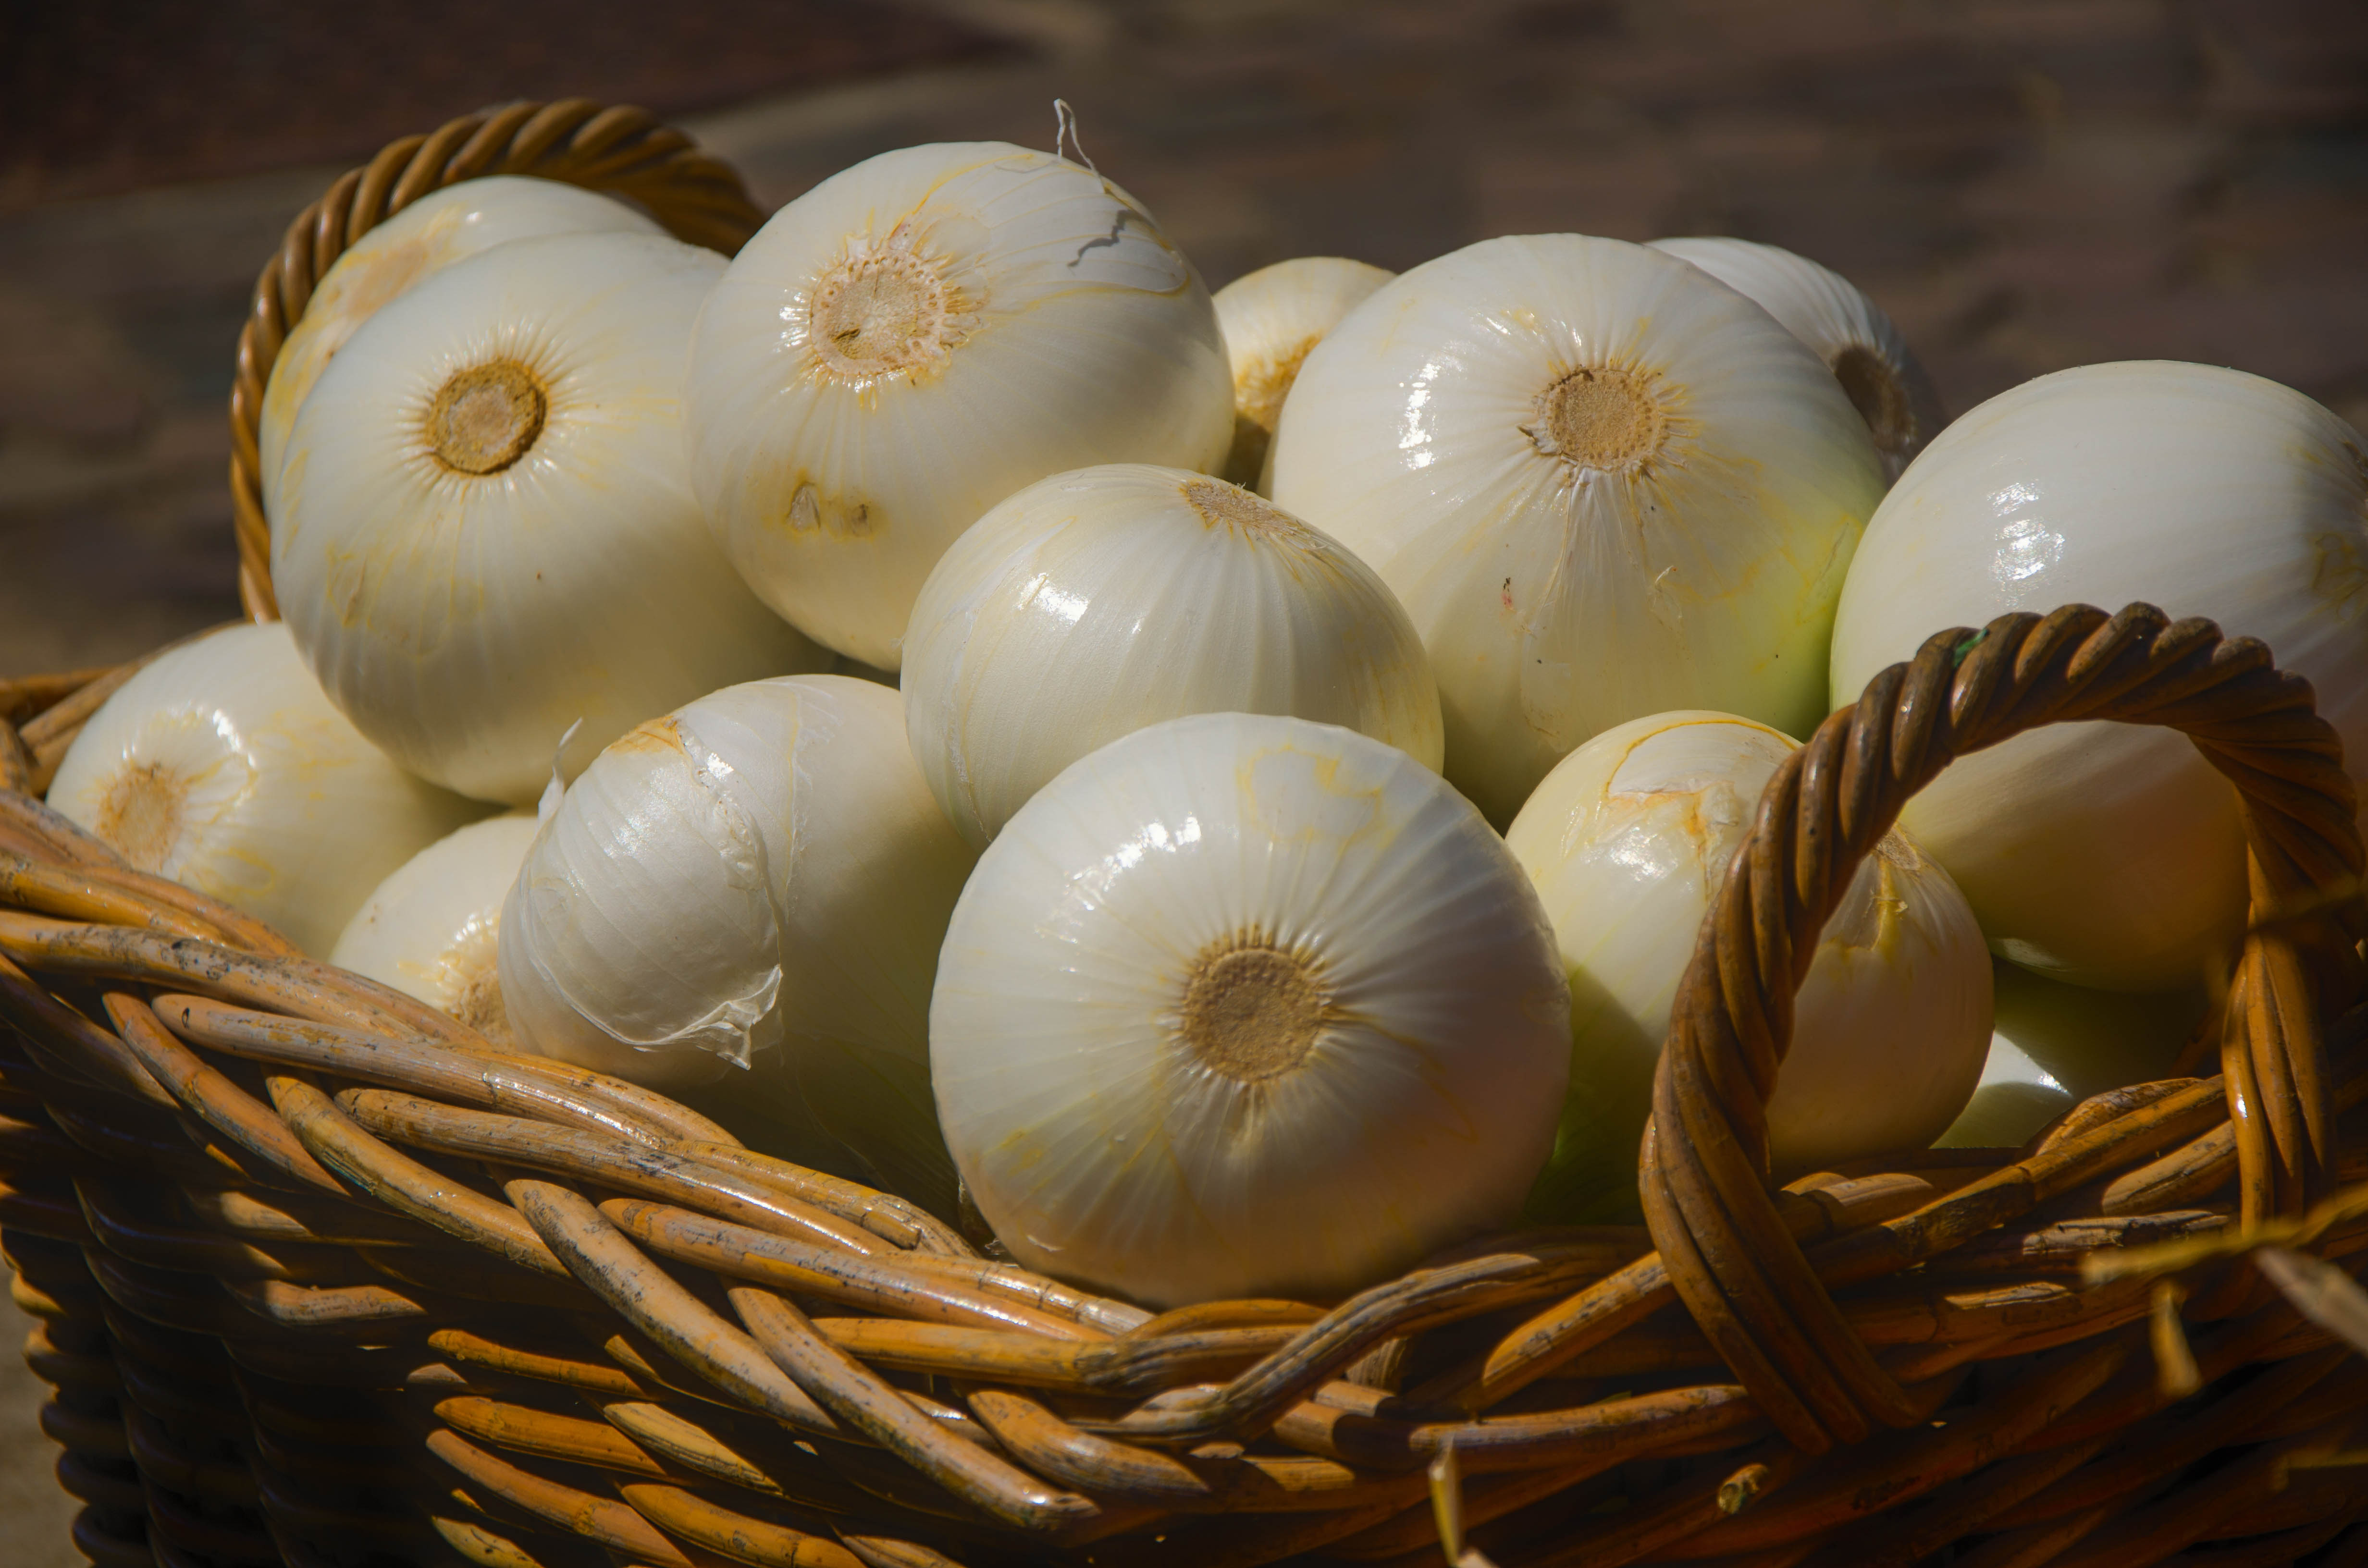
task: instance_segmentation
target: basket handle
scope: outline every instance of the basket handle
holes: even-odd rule
[[[2359,998],[2362,848],[2339,737],[2315,709],[2308,681],[2278,668],[2262,643],[2139,603],[2113,616],[2085,605],[1937,633],[1910,662],[1885,669],[1778,767],[1698,937],[1656,1074],[1653,1115],[1642,1145],[1640,1184],[1649,1229],[1680,1300],[1782,1437],[1812,1454],[1922,1417],[1848,1324],[1781,1219],[1770,1196],[1765,1106],[1792,1039],[1793,1000],[1830,914],[1905,802],[1955,758],[2052,722],[2108,720],[2180,729],[2237,790],[2248,849],[2249,923],[2229,997],[2222,1056],[2238,1149],[2243,1222],[2299,1211],[2326,1187],[2335,1153],[2320,1020]]]
[[[241,604],[254,621],[277,619],[259,472],[258,429],[264,392],[278,355],[322,276],[361,235],[427,194],[464,180],[498,174],[548,178],[632,199],[677,238],[734,255],[764,221],[736,172],[644,111],[577,98],[547,103],[520,102],[457,118],[429,134],[406,137],[387,146],[366,166],[347,172],[292,222],[279,249],[258,277],[240,341],[230,412],[233,445],[230,474],[240,567]]]

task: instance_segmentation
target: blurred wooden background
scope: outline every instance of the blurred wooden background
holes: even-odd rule
[[[1150,206],[1213,285],[1292,254],[1340,253],[1400,268],[1489,234],[1571,230],[1630,238],[1725,232],[1790,246],[1848,273],[1897,317],[1957,412],[2032,375],[2085,361],[2165,357],[2229,364],[2283,381],[2368,425],[2368,3],[2350,0],[905,0],[896,6],[834,0],[515,0],[334,7],[277,0],[0,3],[0,676],[106,662],[235,613],[224,403],[248,287],[290,216],[344,168],[393,136],[504,97],[586,93],[677,115],[743,169],[768,207],[871,153],[925,140],[1001,138],[1049,148],[1055,95],[1073,103],[1095,160]],[[22,1367],[0,1355],[0,1560],[27,1568],[74,1562]]]

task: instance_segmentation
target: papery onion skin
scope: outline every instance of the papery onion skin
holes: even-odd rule
[[[347,920],[376,885],[416,852],[487,809],[406,774],[359,733],[318,688],[283,624],[230,627],[157,657],[101,705],[69,748],[48,793],[49,804],[114,847],[134,867],[184,882],[270,925],[311,956],[327,957]]]
[[[1281,714],[1347,726],[1406,751],[1436,771],[1443,745],[1436,687],[1418,635],[1385,585],[1348,550],[1248,492],[1202,474],[1145,465],[1107,465],[1048,478],[1004,501],[959,539],[933,572],[915,608],[903,681],[912,747],[933,792],[964,837],[982,847],[1035,792],[1076,758],[1145,724],[1204,710]]]
[[[736,1062],[755,1070],[730,1092],[751,1104],[794,1098],[862,1165],[857,1174],[951,1213],[953,1176],[936,1129],[928,1075],[928,1009],[939,942],[974,856],[943,819],[911,758],[896,692],[855,677],[814,675],[750,683],[713,694],[639,728],[606,750],[567,791],[543,828],[504,906],[499,953],[502,985],[515,1032],[535,1051],[662,1088],[712,1082]]]
[[[1767,782],[1796,743],[1770,728],[1723,714],[1681,710],[1622,724],[1577,749],[1546,778],[1511,826],[1507,845],[1533,881],[1553,924],[1572,990],[1570,1088],[1554,1153],[1530,1199],[1530,1217],[1546,1222],[1600,1221],[1633,1215],[1639,1141],[1651,1109],[1652,1081],[1677,993],[1701,928]],[[1992,1027],[1990,966],[1977,926],[1944,871],[1895,829],[1858,869],[1794,998],[1793,1041],[1767,1108],[1770,1157],[1779,1171],[1795,1172],[1859,1155],[1924,1146],[1960,1113],[1980,1074]]]
[[[1510,1220],[1548,1147],[1567,1067],[1567,994],[1543,912],[1519,869],[1472,806],[1411,757],[1352,732],[1290,718],[1206,713],[1139,730],[1075,763],[1018,813],[982,858],[949,928],[931,1010],[931,1060],[941,1121],[970,1194],[1012,1255],[1031,1267],[1162,1306],[1231,1296],[1332,1299],[1391,1275],[1440,1247]]]
[[[286,464],[266,484],[277,598],[323,686],[357,725],[415,772],[476,798],[530,805],[543,788],[560,736],[582,721],[562,760],[568,776],[632,726],[726,683],[823,666],[828,656],[756,601],[712,543],[691,493],[682,447],[680,382],[691,323],[723,258],[658,235],[583,234],[510,242],[444,268],[365,322],[323,374],[298,415]]]
[[[495,968],[500,910],[539,826],[531,814],[512,812],[467,825],[422,850],[381,881],[349,920],[330,955],[330,962],[427,1002],[476,1028],[497,1045],[508,1045],[510,1034]]]
[[[320,279],[276,356],[258,417],[257,435],[260,472],[277,472],[298,411],[318,376],[363,321],[423,279],[450,264],[510,240],[589,232],[662,233],[653,221],[624,203],[583,188],[541,178],[495,176],[462,181],[427,194],[357,239]]]
[[[1683,237],[1653,241],[1650,247],[1686,259],[1753,300],[1828,365],[1864,420],[1881,456],[1886,479],[1896,478],[1948,421],[1937,388],[1889,316],[1872,299],[1836,271],[1778,246],[1726,237]]]
[[[1267,494],[1270,443],[1282,404],[1309,351],[1355,306],[1395,275],[1385,269],[1339,256],[1307,256],[1278,262],[1239,278],[1212,296],[1224,339],[1234,384],[1235,435],[1221,473],[1232,483]]]
[[[1936,1142],[1938,1147],[2018,1147],[2078,1103],[2100,1093],[2172,1077],[2180,1053],[2206,1014],[2205,997],[2198,991],[2142,994],[2107,993],[2057,983],[2000,959],[1994,963],[1995,1013],[1993,1039],[1980,1084],[1964,1111]]]
[[[1199,276],[1132,197],[1080,166],[1006,142],[925,145],[881,154],[826,180],[781,210],[736,256],[701,313],[687,385],[694,473],[708,520],[741,574],[768,603],[831,650],[894,672],[913,603],[932,566],[956,536],[1005,496],[1049,474],[1101,462],[1139,461],[1210,471],[1222,460],[1232,432],[1232,388],[1215,314]]]
[[[2336,727],[2356,781],[2368,746],[2368,473],[2351,427],[2301,393],[2241,371],[2169,361],[2087,366],[2031,381],[1958,418],[1901,478],[1871,524],[1843,595],[1833,643],[1833,698],[1850,701],[1885,665],[1908,659],[1933,631],[2083,601],[2113,611],[2138,600],[2266,642],[2281,666],[2310,679],[2319,713]],[[1908,804],[1902,820],[1957,879],[1996,951],[2056,978],[2118,991],[2198,987],[2225,976],[2247,914],[2244,848],[2234,790],[2178,733],[2099,722],[2055,725],[1959,761]]]
[[[1408,271],[1364,301],[1311,352],[1286,403],[1274,445],[1275,500],[1364,556],[1406,607],[1429,649],[1445,711],[1447,777],[1502,825],[1558,759],[1588,738],[1628,719],[1679,708],[1714,708],[1803,733],[1822,717],[1831,611],[1861,527],[1882,494],[1882,471],[1863,423],[1824,365],[1760,308],[1689,264],[1635,244],[1573,234],[1488,240]]]

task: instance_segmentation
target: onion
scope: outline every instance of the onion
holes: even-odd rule
[[[715,693],[635,730],[605,750],[568,790],[545,824],[503,907],[498,973],[513,1031],[534,1051],[659,1087],[696,1086],[736,1065],[757,1068],[754,1096],[794,1096],[878,1184],[951,1213],[953,1175],[936,1131],[928,1072],[928,1012],[939,947],[974,854],[944,820],[910,756],[897,693],[854,676],[810,676],[754,682]]]
[[[1775,246],[1720,236],[1655,240],[1651,247],[1686,259],[1759,303],[1827,365],[1865,422],[1882,458],[1886,477],[1894,480],[1947,421],[1937,390],[1887,314],[1846,278],[1816,262]]]
[[[470,795],[523,805],[537,799],[561,734],[583,721],[563,760],[570,776],[631,726],[730,681],[821,666],[828,658],[751,597],[708,536],[689,485],[678,393],[691,322],[723,259],[662,236],[607,233],[514,241],[445,268],[364,323],[323,374],[297,417],[284,466],[264,477],[279,606],[328,694],[361,730],[415,772]]]
[[[1681,977],[1766,783],[1796,744],[1770,728],[1722,714],[1680,710],[1622,724],[1579,747],[1550,774],[1511,825],[1507,844],[1536,886],[1553,924],[1572,991],[1570,1084],[1554,1153],[1531,1199],[1531,1217],[1553,1221],[1608,1219],[1632,1211],[1640,1139],[1651,1108],[1652,1080]],[[1797,1171],[1864,1154],[1924,1146],[1959,1114],[1978,1078],[1992,1028],[1990,964],[1971,913],[1943,870],[1896,829],[1861,867],[1823,936],[1794,1003],[1793,1042],[1767,1107],[1770,1159],[1780,1170]]]
[[[1631,718],[1681,708],[1718,709],[1804,733],[1825,711],[1825,653],[1833,604],[1861,524],[1882,494],[1882,472],[1863,424],[1823,364],[1762,310],[1686,262],[1616,240],[1553,234],[1487,241],[1412,269],[1369,297],[1310,353],[1285,406],[1274,446],[1274,499],[1366,558],[1408,609],[1429,651],[1445,715],[1447,777],[1502,824],[1559,758],[1588,737]]]
[[[417,851],[486,809],[412,778],[367,741],[325,699],[299,656],[285,625],[228,628],[161,655],[107,699],[69,747],[48,794],[49,803],[116,849],[132,866],[184,882],[274,926],[306,953],[325,958],[347,920],[377,883]]]
[[[1834,632],[1832,693],[1839,703],[1938,630],[2082,601],[2113,610],[2138,600],[2264,641],[2283,667],[2307,676],[2358,777],[2368,741],[2368,480],[2356,432],[2307,397],[2260,378],[2214,367],[2150,362],[2083,367],[2032,381],[1965,414],[1926,450],[1882,504],[1850,573]],[[1904,820],[1964,890],[1995,951],[2064,980],[2126,991],[2202,986],[2209,971],[2225,974],[2248,907],[2243,845],[2234,790],[2178,733],[2100,722],[2055,725],[1960,761],[1909,803]]]
[[[493,176],[463,181],[423,197],[356,240],[319,280],[275,359],[257,421],[260,471],[274,474],[280,464],[297,413],[322,371],[362,322],[427,277],[461,259],[511,240],[563,233],[617,232],[658,234],[657,224],[620,201],[563,183],[533,177]]]
[[[1217,322],[1201,280],[1137,202],[1105,179],[1058,158],[997,142],[920,146],[879,155],[833,176],[781,210],[737,256],[701,314],[687,383],[694,476],[710,522],[743,576],[768,603],[832,650],[889,671],[898,668],[907,619],[925,578],[952,539],[1004,497],[1046,475],[1101,462],[1144,461],[1207,471],[1223,458],[1231,431],[1231,392]]]
[[[910,740],[931,790],[963,835],[983,846],[1027,800],[1077,757],[1148,723],[1204,710],[1282,714],[1345,725],[1397,746],[1436,770],[1442,745],[1436,689],[1421,643],[1404,610],[1371,570],[1337,543],[1247,491],[1208,476],[1149,466],[1110,465],[1052,477],[1008,499],[961,538],[934,570],[915,609],[903,678]]]
[[[1222,472],[1234,483],[1265,492],[1270,443],[1284,401],[1307,355],[1345,314],[1395,275],[1384,269],[1343,257],[1297,257],[1258,269],[1222,289],[1212,298],[1228,351],[1235,397],[1234,438]]]
[[[1166,1306],[1212,1297],[1334,1297],[1390,1275],[1441,1246],[1510,1218],[1547,1151],[1566,1072],[1567,994],[1537,899],[1502,844],[1468,803],[1408,756],[1350,731],[1296,719],[1225,713],[1181,718],[1139,731],[1073,764],[1016,814],[981,858],[947,933],[931,1013],[931,1059],[940,1119],[968,1190],[1006,1246],[1029,1267]]]
[[[507,813],[466,826],[425,848],[381,882],[348,922],[330,956],[330,962],[438,1006],[502,1046],[511,1040],[496,968],[498,924],[503,903],[539,826],[530,813]]]
[[[2056,1118],[2093,1095],[2169,1077],[2204,1011],[2204,996],[2194,991],[2139,995],[2115,994],[2049,981],[2003,960],[1995,963],[1996,1013],[1993,1036],[1980,1084],[1963,1114],[1937,1142],[1942,1147],[2019,1147]]]

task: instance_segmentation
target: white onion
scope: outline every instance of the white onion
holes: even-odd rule
[[[328,693],[359,727],[415,772],[473,796],[527,805],[538,796],[561,734],[583,721],[564,760],[570,774],[632,725],[731,681],[820,666],[827,657],[754,599],[713,545],[692,496],[682,447],[680,384],[691,323],[723,258],[659,235],[592,234],[512,241],[445,268],[364,323],[323,374],[297,416],[285,465],[265,479],[279,607]]]
[[[1563,754],[1614,723],[1678,708],[1718,709],[1804,733],[1823,714],[1831,608],[1861,524],[1882,494],[1882,471],[1863,424],[1822,363],[1762,310],[1691,265],[1638,245],[1570,234],[1489,240],[1408,271],[1365,300],[1309,355],[1284,410],[1274,448],[1274,499],[1368,560],[1408,609],[1429,649],[1445,711],[1447,776],[1501,824]]]
[[[1776,246],[1727,237],[1686,237],[1654,241],[1651,247],[1689,260],[1762,306],[1828,366],[1861,415],[1882,457],[1886,477],[1894,480],[1947,422],[1936,387],[1887,314],[1844,277],[1819,264]]]
[[[369,743],[324,696],[298,654],[285,624],[232,627],[161,655],[107,699],[68,749],[48,794],[49,804],[108,844],[134,867],[184,882],[277,928],[309,955],[326,957],[348,918],[378,882],[420,849],[486,809],[413,778]]]
[[[939,812],[908,752],[898,694],[869,680],[817,675],[750,683],[711,695],[638,728],[603,752],[566,791],[529,853],[502,913],[499,976],[513,1031],[536,1051],[665,1088],[710,1081],[735,1063],[758,1069],[757,1094],[791,1093],[886,1187],[951,1212],[953,1176],[936,1131],[928,1073],[928,1008],[939,947],[973,856]]]
[[[1899,481],[1871,524],[1843,594],[1832,653],[1832,699],[1850,701],[1884,665],[1909,658],[1933,631],[2083,601],[2112,610],[2139,600],[2264,641],[2282,665],[2311,679],[2319,710],[2340,733],[2356,780],[2368,749],[2368,472],[2351,428],[2303,394],[2238,370],[2151,361],[2084,367],[2036,379],[1957,419]],[[2062,979],[2122,990],[2196,986],[2231,953],[2247,910],[2242,841],[2234,791],[2177,733],[2097,722],[2054,726],[1960,761],[1908,804],[1904,821],[1958,880],[1996,951]]]
[[[429,275],[458,260],[511,240],[563,233],[602,232],[660,233],[654,222],[619,200],[552,180],[515,176],[490,176],[464,181],[428,194],[362,235],[320,278],[274,361],[258,419],[260,471],[277,472],[298,410],[320,374],[361,323]]]
[[[1334,541],[1247,491],[1208,476],[1151,466],[1109,465],[1051,477],[1003,502],[960,539],[934,570],[915,608],[903,680],[912,747],[932,790],[963,835],[983,846],[1029,798],[1076,758],[1146,724],[1204,710],[1281,714],[1344,725],[1401,748],[1435,771],[1443,748],[1436,689],[1421,643],[1405,612],[1370,568]]]
[[[1567,995],[1543,912],[1519,869],[1471,805],[1406,755],[1349,731],[1290,718],[1205,713],[1139,730],[1074,764],[1019,811],[982,858],[947,934],[931,1014],[931,1058],[940,1119],[970,1193],[1006,1246],[1030,1267],[1165,1306],[1215,1296],[1335,1297],[1392,1274],[1442,1245],[1511,1218],[1547,1150],[1566,1071]]]
[[[1140,205],[1108,181],[1065,161],[1005,142],[925,145],[878,155],[826,180],[779,211],[734,258],[701,314],[687,386],[694,474],[709,520],[743,576],[768,604],[834,651],[894,671],[909,613],[926,575],[953,538],[1005,496],[1049,474],[1101,462],[1139,460],[1207,471],[1223,458],[1231,431],[1231,394],[1222,338],[1203,284]]]
[[[1652,1080],[1682,973],[1768,780],[1796,744],[1776,731],[1724,714],[1680,710],[1622,724],[1579,747],[1549,775],[1512,824],[1506,842],[1536,885],[1554,926],[1572,991],[1570,1085],[1554,1153],[1530,1201],[1533,1217],[1558,1221],[1611,1219],[1633,1206],[1639,1141],[1651,1108]],[[1825,932],[1795,1002],[1793,1041],[1767,1109],[1771,1160],[1792,1172],[1869,1153],[1925,1145],[1960,1113],[1979,1075],[1992,1027],[1990,964],[1973,916],[1943,870],[1896,829],[1860,869]]]
[[[496,957],[500,910],[538,829],[534,815],[513,812],[468,825],[420,851],[380,883],[348,922],[330,955],[330,962],[434,1005],[479,1030],[496,1044],[509,1044],[510,1032],[498,983]]]
[[[2204,997],[2195,991],[2140,995],[2113,994],[2052,982],[2003,960],[1994,965],[1996,1010],[1993,1038],[1979,1085],[1963,1114],[1937,1142],[1941,1147],[2019,1147],[2057,1117],[2095,1094],[2168,1078],[2204,1010]]]
[[[1232,482],[1265,492],[1271,439],[1283,403],[1306,356],[1348,312],[1395,276],[1388,270],[1346,258],[1315,256],[1279,262],[1249,273],[1217,291],[1212,298],[1226,346],[1234,386],[1235,414],[1233,442],[1222,472]]]

